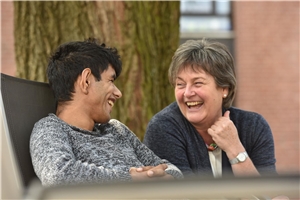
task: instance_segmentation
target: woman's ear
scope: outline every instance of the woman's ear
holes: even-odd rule
[[[223,88],[223,92],[222,90],[223,94],[223,98],[226,98],[228,96],[229,92],[229,88],[227,87]]]
[[[80,77],[79,75],[79,85],[81,90],[84,94],[88,94],[88,90],[91,82],[90,81],[90,80],[92,77],[91,69],[89,68],[85,68],[82,72]]]

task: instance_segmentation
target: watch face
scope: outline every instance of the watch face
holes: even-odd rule
[[[246,159],[246,157],[244,153],[240,153],[237,157],[237,158],[240,162],[244,162]]]

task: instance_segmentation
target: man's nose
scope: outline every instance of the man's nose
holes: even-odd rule
[[[115,86],[115,89],[114,94],[116,98],[121,98],[122,96],[122,94],[120,90]]]

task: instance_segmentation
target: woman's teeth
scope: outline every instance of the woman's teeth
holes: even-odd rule
[[[189,108],[195,106],[199,105],[202,103],[200,102],[186,102],[186,104]]]

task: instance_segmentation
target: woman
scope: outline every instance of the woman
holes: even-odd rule
[[[169,81],[174,86],[176,102],[172,103],[154,116],[148,125],[144,139],[144,143],[160,157],[168,160],[175,165],[187,176],[197,174],[208,176],[220,177],[229,174],[233,174],[237,176],[256,175],[268,173],[276,173],[274,150],[274,143],[271,130],[265,119],[260,115],[256,113],[242,110],[231,106],[236,93],[236,81],[233,58],[226,46],[217,42],[210,42],[205,39],[201,41],[190,40],[181,45],[174,54],[169,70]]]

